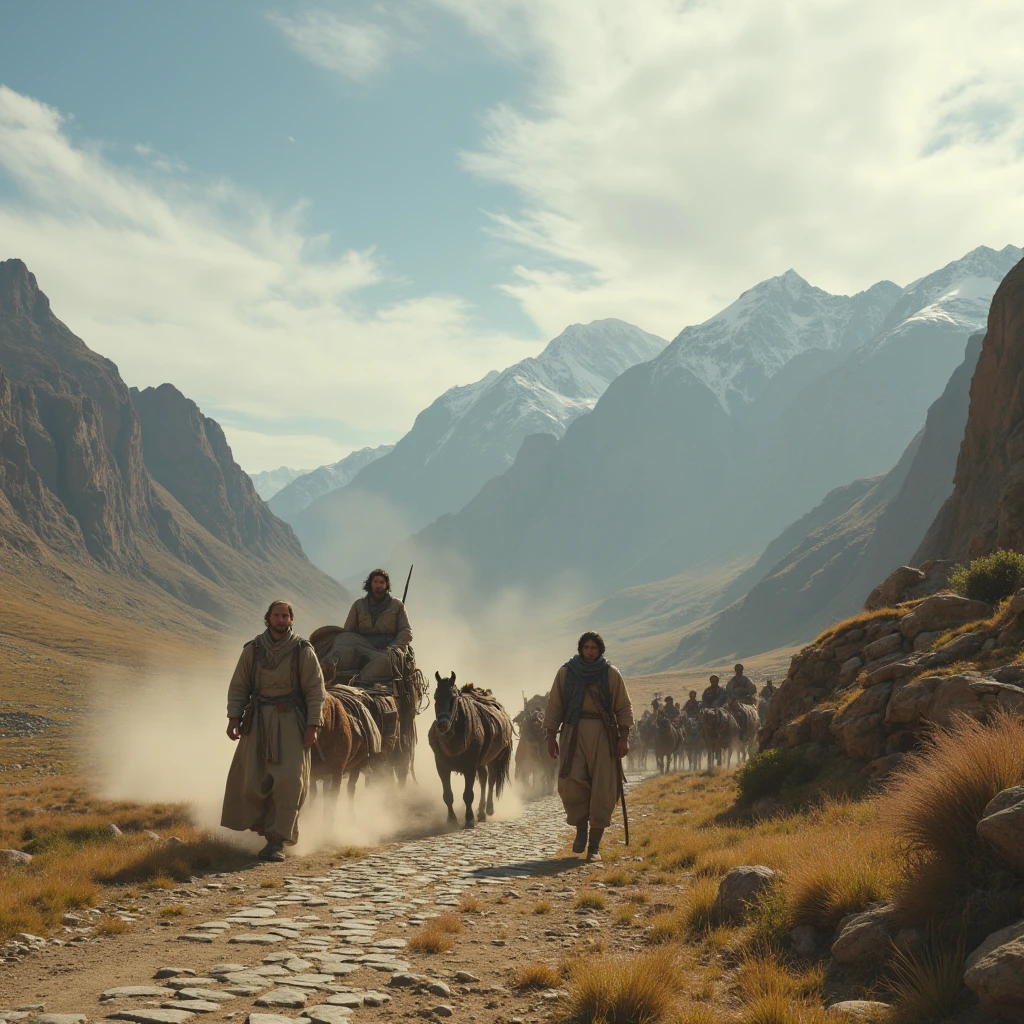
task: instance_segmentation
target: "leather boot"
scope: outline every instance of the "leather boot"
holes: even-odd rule
[[[266,845],[258,854],[258,858],[265,861],[278,862],[283,862],[286,858],[283,848],[283,841],[276,839],[268,838]]]
[[[591,830],[586,860],[591,862],[595,861],[600,862],[602,858],[599,851],[599,845],[605,829],[596,827]]]
[[[573,853],[583,853],[587,847],[588,833],[588,821],[583,821],[576,826],[576,836],[572,846]]]

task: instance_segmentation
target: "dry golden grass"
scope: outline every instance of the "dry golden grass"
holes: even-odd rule
[[[553,908],[551,903],[547,901],[540,901],[532,906],[531,913],[535,915],[544,915],[550,913]]]
[[[604,896],[599,893],[591,891],[583,891],[575,898],[574,905],[576,909],[581,909],[604,910],[607,904]]]
[[[636,917],[637,907],[628,904],[618,907],[615,914],[614,923],[618,925],[625,926],[631,925]]]
[[[446,934],[460,934],[464,931],[465,925],[458,915],[452,912],[446,912],[433,919],[430,923]]]
[[[799,973],[791,973],[783,963],[771,956],[756,958],[749,958],[742,962],[736,981],[737,993],[742,1002],[738,1020],[744,1024],[822,1024],[829,1019],[821,1007],[821,996],[825,978],[823,967]]]
[[[409,938],[407,947],[410,951],[436,954],[449,951],[453,948],[454,944],[447,931],[438,924],[438,918],[428,922]]]
[[[601,879],[606,885],[614,887],[621,887],[629,884],[630,880],[629,876],[623,869],[617,869],[612,871],[607,871],[603,874]]]
[[[510,987],[517,990],[536,989],[549,989],[558,988],[563,981],[557,969],[546,963],[537,961],[516,968],[511,972],[509,980]]]
[[[482,903],[478,898],[465,892],[460,898],[458,908],[462,913],[478,913],[482,908]]]
[[[159,917],[171,918],[181,916],[187,913],[188,909],[185,905],[175,904],[163,907],[158,911]]]
[[[890,963],[890,986],[895,996],[893,1024],[916,1024],[920,1021],[942,1021],[952,1016],[963,989],[963,976],[965,956],[964,931],[952,941],[942,939],[934,932],[925,948],[917,956],[897,951]]]
[[[986,804],[1001,790],[1024,782],[1024,721],[1002,714],[986,725],[962,716],[949,729],[936,731],[896,774],[882,802],[881,818],[886,831],[895,839],[903,856],[904,872],[895,899],[909,920],[923,922],[948,912],[962,892],[973,886],[990,887],[1001,867],[975,830]]]
[[[261,888],[268,889],[280,887],[282,883],[276,879],[268,878],[261,880],[259,887]]]
[[[674,952],[660,950],[629,958],[579,958],[569,966],[568,997],[558,1003],[554,1019],[560,1024],[656,1024],[677,1020],[679,1013],[679,992],[682,976],[677,956]]]
[[[127,922],[122,919],[109,917],[102,920],[94,929],[94,934],[98,936],[109,936],[121,934],[127,931],[128,927]]]
[[[852,616],[829,627],[820,634],[814,641],[815,645],[821,645],[842,633],[858,628],[862,628],[879,619],[891,619],[907,613],[917,602],[911,602],[899,608],[889,607],[869,612],[865,612]]]

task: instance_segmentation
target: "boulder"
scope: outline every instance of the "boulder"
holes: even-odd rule
[[[833,959],[838,963],[849,966],[860,967],[877,963],[884,957],[889,947],[889,933],[894,924],[894,913],[892,907],[884,906],[847,916],[840,924],[839,933],[831,949]]]
[[[809,741],[821,743],[827,740],[830,734],[830,726],[835,716],[836,712],[834,708],[818,708],[811,711],[805,716],[804,721]]]
[[[720,919],[737,921],[743,919],[750,904],[755,903],[763,892],[775,884],[776,872],[763,865],[735,867],[721,879],[715,904],[715,912]]]
[[[964,673],[950,676],[923,676],[895,689],[887,707],[884,720],[888,726],[915,726],[925,721],[948,726],[957,714],[966,714],[978,719],[985,719],[1000,708],[1024,714],[1024,688],[1000,682],[976,673]]]
[[[854,655],[841,663],[838,682],[838,686],[842,688],[850,684],[855,678],[864,664],[863,659],[858,655]]]
[[[1002,859],[1018,873],[1024,873],[1024,787],[1018,786],[1002,791],[989,803],[977,825],[977,834],[994,848]]]
[[[863,647],[862,655],[865,661],[869,662],[903,650],[903,637],[898,633],[891,633]]]
[[[900,752],[894,752],[873,760],[861,771],[861,775],[873,784],[885,779],[897,768],[901,765],[907,754]]]
[[[1024,588],[1014,596],[1010,603],[1009,610],[1012,615],[1019,617],[1024,615]]]
[[[942,656],[950,665],[956,661],[968,658],[979,652],[987,640],[987,634],[978,632],[968,632],[955,637],[936,651],[935,655]]]
[[[902,566],[893,572],[880,584],[873,589],[864,603],[864,611],[869,612],[891,607],[900,603],[905,599],[904,595],[914,587],[923,583],[927,578],[926,572],[918,568],[907,566]]]
[[[830,731],[843,751],[851,758],[870,761],[884,755],[885,737],[882,728],[884,712],[893,690],[893,683],[884,683],[865,690],[852,702],[835,715],[829,726]]]
[[[989,936],[967,959],[965,966],[964,983],[977,997],[983,1011],[1015,1020],[1024,1019],[1024,919]]]
[[[827,1017],[856,1024],[880,1024],[889,1020],[891,1007],[886,1003],[869,1000],[848,1000],[831,1005],[827,1011]]]
[[[993,610],[991,606],[983,602],[971,600],[949,592],[945,592],[929,596],[911,612],[900,619],[900,630],[903,636],[913,639],[923,631],[942,631],[956,628],[971,622],[991,617]]]
[[[22,851],[11,849],[0,849],[0,863],[11,865],[28,865],[33,859],[31,855]]]
[[[800,925],[793,928],[788,935],[792,949],[799,956],[810,958],[814,957],[819,949],[819,939],[817,931],[813,926],[805,925]]]
[[[875,686],[887,682],[893,682],[909,678],[921,671],[921,667],[926,667],[920,654],[907,657],[900,655],[873,663],[867,667],[864,683],[867,687]],[[872,669],[872,665],[879,666]]]
[[[920,633],[914,638],[913,645],[913,651],[918,652],[928,650],[937,639],[942,635],[942,631],[926,631]]]

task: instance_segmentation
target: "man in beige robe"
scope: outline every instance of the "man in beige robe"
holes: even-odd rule
[[[376,569],[368,575],[363,586],[366,596],[355,601],[351,607],[342,632],[338,633],[324,660],[335,663],[339,672],[359,670],[354,682],[366,684],[389,682],[404,675],[405,661],[413,635],[403,602],[390,594],[390,578],[386,570]]]
[[[253,830],[268,840],[259,857],[265,860],[284,861],[283,845],[297,843],[299,814],[310,785],[310,749],[315,745],[325,698],[324,679],[316,656],[309,642],[292,631],[294,611],[288,601],[273,601],[265,616],[266,631],[245,645],[228,688],[228,738],[238,742],[227,779],[221,825],[237,831]]]
[[[588,860],[600,860],[599,846],[604,831],[610,824],[620,791],[619,761],[628,754],[628,733],[634,721],[631,703],[621,673],[604,659],[605,643],[598,633],[588,631],[579,638],[577,655],[559,669],[550,693],[544,720],[550,756],[559,758],[558,792],[565,810],[567,823],[578,830],[572,851],[582,853],[586,848]]]

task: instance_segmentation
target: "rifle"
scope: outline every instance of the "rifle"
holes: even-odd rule
[[[408,592],[414,565],[411,565],[403,593],[402,603],[405,604]]]

